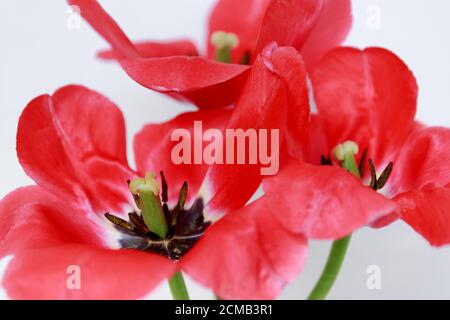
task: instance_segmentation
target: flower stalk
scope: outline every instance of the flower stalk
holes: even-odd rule
[[[326,299],[334,284],[337,278],[345,258],[346,253],[351,239],[351,235],[348,236],[333,242],[325,267],[319,279],[314,288],[308,297],[308,300],[321,300]],[[357,178],[361,178],[359,167],[356,162],[355,156],[359,151],[358,145],[350,140],[337,146],[333,151],[334,156],[340,163],[341,167],[347,170]]]
[[[189,296],[184,279],[184,278],[181,272],[176,272],[169,281],[169,286],[174,300],[190,300]]]

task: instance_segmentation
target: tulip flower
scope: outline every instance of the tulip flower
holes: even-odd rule
[[[352,24],[350,0],[219,0],[210,15],[206,54],[200,55],[194,44],[186,40],[162,43],[150,41],[140,41],[133,43],[116,23],[95,0],[69,0],[69,4],[78,6],[82,15],[87,21],[111,46],[111,50],[101,52],[100,57],[107,59],[116,59],[131,78],[147,88],[192,102],[201,108],[223,107],[235,103],[249,74],[249,64],[253,64],[268,45],[274,42],[279,46],[292,46],[302,54],[308,69],[312,69],[324,54],[330,49],[339,45],[345,38]]]

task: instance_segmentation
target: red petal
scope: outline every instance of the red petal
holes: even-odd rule
[[[446,128],[429,128],[417,126],[399,153],[394,165],[394,170],[389,182],[389,192],[395,195],[401,210],[402,218],[429,241],[433,246],[441,246],[450,243],[450,217],[448,210],[450,203],[450,130]]]
[[[169,277],[175,270],[176,265],[167,259],[156,255],[134,250],[110,250],[78,245],[65,245],[56,247],[23,251],[15,254],[14,258],[9,264],[3,280],[3,284],[9,296],[14,299],[135,299],[142,298],[159,284],[165,278]],[[70,267],[79,268],[80,281],[81,289],[71,289],[66,285],[73,283],[74,270]]]
[[[110,44],[113,49],[122,59],[129,58],[134,58],[139,56],[138,52],[129,39],[119,26],[104,10],[95,0],[68,0],[70,5],[74,5],[79,7],[81,16]]]
[[[323,117],[318,116],[316,113],[311,116],[311,121],[309,126],[308,139],[303,148],[304,161],[310,164],[319,165],[321,164],[321,156],[329,156],[331,152],[335,145],[330,145],[329,137],[327,135],[327,129],[326,124]]]
[[[306,80],[306,71],[302,57],[291,47],[283,47],[274,51],[271,60],[276,70],[276,72],[284,82],[287,89],[287,97],[288,101],[287,106],[286,134],[287,152],[292,156],[300,159],[304,156],[301,151],[306,142],[308,134],[310,122],[310,114],[308,90]]]
[[[338,46],[344,41],[352,26],[351,1],[349,0],[325,0],[320,16],[317,23],[311,31],[302,47],[298,48],[302,55],[309,70],[313,69],[324,55],[327,52],[331,49]]]
[[[227,129],[257,130],[262,129],[267,129],[271,137],[271,129],[279,130],[280,139],[279,146],[268,147],[269,150],[283,146],[285,138],[302,140],[301,134],[305,131],[309,112],[308,102],[301,98],[306,90],[306,77],[303,63],[298,53],[292,48],[280,48],[268,47],[263,56],[259,56],[254,65],[248,81],[237,103]],[[213,165],[208,174],[207,186],[211,189],[212,198],[209,203],[209,208],[214,211],[222,211],[233,210],[243,206],[256,190],[262,179],[261,168],[268,166],[262,165],[258,158],[258,164],[249,164],[249,157],[250,148],[246,142],[246,164]],[[289,146],[294,146],[293,140],[287,140]],[[237,149],[235,145],[235,156],[234,163],[236,163]],[[301,135],[296,137],[291,136],[295,132]]]
[[[208,58],[215,60],[215,49],[210,40],[213,33],[217,31],[223,31],[236,34],[239,39],[239,46],[232,51],[232,61],[235,63],[240,63],[246,54],[253,55],[257,43],[257,38],[267,7],[271,0],[219,0],[213,10],[209,20],[209,29],[207,41],[208,45]]]
[[[203,108],[211,108],[227,106],[235,101],[246,78],[248,66],[221,63],[199,57],[179,57],[153,58],[142,58],[122,61],[122,66],[131,78],[143,86],[150,89],[163,93],[174,95],[176,97],[188,100]]]
[[[390,190],[393,195],[414,190],[419,190],[427,185],[431,185],[435,187],[440,187],[444,186],[450,182],[450,129],[434,127],[432,128],[424,128],[418,127],[409,137],[403,148],[399,151],[399,155],[395,161],[393,173],[389,181],[389,186]]]
[[[361,149],[368,148],[369,154],[377,166],[383,166],[385,161],[391,161],[413,127],[417,98],[417,85],[414,76],[405,64],[391,52],[378,48],[373,48],[362,51],[350,48],[340,48],[333,51],[324,58],[312,76],[312,81],[316,100],[320,115],[326,123],[329,145],[334,146],[346,140],[352,140],[357,142]]]
[[[208,229],[206,233],[184,258],[181,262],[184,270],[196,280],[213,290],[220,297],[224,299],[272,299],[276,297],[285,285],[296,277],[303,267],[307,254],[307,241],[303,235],[289,232],[278,223],[269,209],[257,201],[245,208],[227,215]]]
[[[155,42],[151,41],[139,42],[133,43],[140,56],[146,58],[155,57],[182,56],[195,56],[199,54],[196,47],[191,41],[187,40],[177,40],[179,41],[165,42]],[[103,59],[121,60],[124,56],[120,54],[121,53],[114,50],[108,50],[99,52],[98,56]]]
[[[192,140],[195,140],[194,129],[194,121],[202,121],[203,132],[211,128],[221,130],[226,124],[230,116],[231,110],[225,109],[215,109],[213,110],[202,110],[195,112],[185,113],[167,122],[160,124],[154,124],[145,126],[135,137],[134,143],[135,157],[138,171],[144,174],[148,171],[152,171],[156,172],[163,171],[168,182],[169,188],[169,199],[176,200],[179,192],[184,181],[188,182],[189,190],[189,196],[195,196],[199,189],[202,183],[208,167],[206,164],[184,164],[176,165],[171,157],[172,150],[178,143],[177,141],[171,142],[172,133],[177,129],[187,129],[190,133]],[[190,155],[191,163],[195,163],[192,155]],[[192,141],[192,152],[194,152],[194,141]],[[203,142],[203,147],[207,144]]]
[[[254,57],[264,49],[270,43],[275,42],[280,46],[293,46],[299,50],[304,44],[312,30],[315,26],[320,16],[323,6],[323,0],[272,0],[268,6],[260,30]]]
[[[122,204],[128,202],[129,194],[126,181],[134,176],[128,166],[126,159],[126,152],[125,129],[123,117],[119,109],[111,102],[99,94],[79,86],[69,86],[58,90],[53,96],[43,95],[30,102],[23,112],[19,122],[17,136],[17,151],[19,159],[26,173],[40,185],[57,195],[70,197],[84,206],[88,200],[96,211],[120,210]]]
[[[66,203],[60,201],[55,197],[38,186],[30,186],[32,187],[21,188],[7,195],[0,203],[0,257],[26,249],[47,247],[69,243],[76,243],[88,245],[102,246],[103,242],[98,236],[100,233],[98,226],[86,218],[86,214],[77,209],[72,207]]]
[[[449,211],[450,205],[450,183],[442,188],[429,185],[420,190],[409,192],[399,195],[396,199],[401,210],[402,218],[434,246],[441,246],[450,244],[450,215]]]
[[[362,184],[359,180],[341,168],[326,166],[312,166],[298,162],[294,162],[277,176],[264,181],[264,188],[266,195],[262,198],[267,208],[280,213],[276,216],[283,225],[293,231],[303,233],[308,237],[320,239],[339,239],[391,212],[396,209],[395,204],[391,201]]]

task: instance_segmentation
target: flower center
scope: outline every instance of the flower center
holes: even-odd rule
[[[347,141],[338,145],[333,149],[332,154],[336,160],[340,162],[340,166],[351,172],[358,178],[363,178],[367,160],[368,149],[365,149],[362,155],[358,165],[356,164],[355,157],[359,152],[359,147],[354,141]],[[380,176],[377,176],[377,171],[372,159],[368,159],[368,163],[370,171],[370,181],[369,186],[376,191],[383,189],[390,177],[393,169],[394,163],[390,162],[383,171]],[[333,165],[332,158],[321,155],[321,165]]]
[[[105,217],[121,231],[123,237],[118,241],[123,249],[134,249],[159,254],[175,261],[180,260],[185,253],[198,241],[210,224],[209,222],[205,222],[203,212],[204,206],[202,198],[197,198],[189,209],[184,209],[188,188],[188,184],[184,183],[180,191],[177,204],[170,210],[168,206],[168,186],[163,173],[161,171],[162,190],[160,198],[160,187],[152,174],[147,174],[145,178],[139,178],[128,183],[138,209],[128,214],[128,221],[106,212]]]
[[[215,31],[211,36],[211,42],[214,46],[216,50],[216,60],[220,62],[229,63],[231,62],[231,54],[234,49],[239,46],[239,39],[237,35],[233,33],[229,33],[222,31]]]

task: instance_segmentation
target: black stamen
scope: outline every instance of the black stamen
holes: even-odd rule
[[[187,182],[184,182],[180,191],[178,201],[176,206],[173,211],[172,216],[171,224],[172,226],[176,225],[178,221],[178,217],[179,213],[183,210],[187,195],[188,190],[188,186]]]
[[[127,221],[116,216],[112,215],[108,213],[105,213],[105,217],[111,222],[116,225],[128,231],[132,231],[133,233],[134,229],[133,226],[128,222]]]
[[[167,203],[168,199],[168,185],[164,175],[163,171],[160,171],[161,181],[162,187],[162,191],[161,196],[163,203]]]
[[[379,190],[378,189],[377,181],[376,170],[373,163],[372,159],[369,159],[369,164],[371,176],[370,187],[375,190]]]
[[[365,172],[365,167],[367,156],[368,150],[366,147],[363,152],[362,156],[360,160],[359,167],[360,176],[363,177]]]
[[[386,184],[392,172],[393,168],[393,162],[390,162],[388,166],[385,169],[378,180],[377,181],[377,185],[378,189],[382,189]]]
[[[245,65],[249,65],[250,63],[250,53],[247,51],[246,51],[243,56],[240,62],[240,64]]]
[[[324,155],[321,155],[321,165],[324,166],[330,166],[332,165],[332,161],[330,157],[328,155],[328,157]]]
[[[139,232],[146,234],[150,231],[149,229],[143,220],[139,215],[134,212],[130,212],[128,215],[130,220]]]

